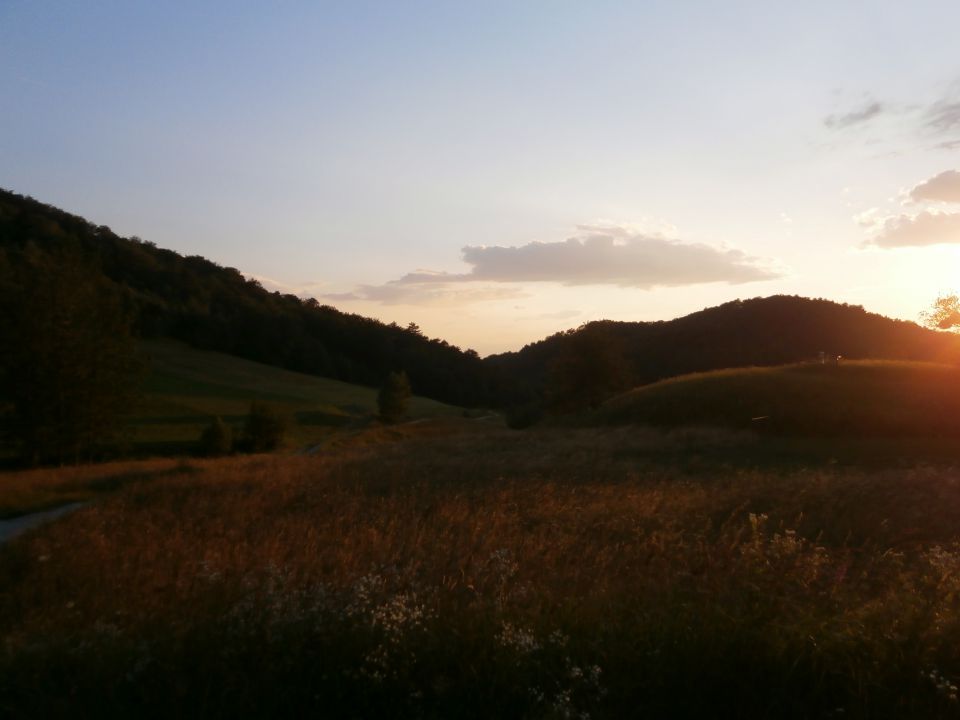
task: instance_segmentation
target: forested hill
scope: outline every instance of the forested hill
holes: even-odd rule
[[[773,365],[811,359],[820,352],[854,358],[956,361],[960,356],[960,338],[866,312],[860,307],[798,297],[778,296],[731,302],[667,322],[598,322],[544,339],[515,352],[480,359],[477,354],[422,335],[415,327],[407,328],[344,312],[309,299],[268,291],[233,268],[225,268],[196,255],[185,257],[134,238],[121,238],[107,228],[23,196],[0,190],[0,278],[25,263],[37,266],[77,265],[121,290],[140,337],[173,337],[195,346],[303,372],[373,386],[380,385],[391,370],[406,370],[415,393],[460,406],[541,404],[554,382],[562,391],[575,394],[598,376],[611,375],[599,390],[601,394],[689,372],[753,365]]]
[[[861,307],[823,300],[784,295],[733,301],[670,321],[646,322],[597,321],[526,346],[522,350],[488,357],[484,362],[515,383],[514,387],[531,399],[542,393],[552,369],[573,353],[580,353],[601,342],[609,358],[611,346],[624,363],[617,370],[627,388],[686,373],[747,366],[768,366],[815,359],[822,350],[828,356],[841,356],[852,359],[892,359],[955,362],[960,360],[960,339],[956,335],[925,329],[912,322],[891,319],[865,310]],[[593,372],[605,372],[610,368],[596,367]],[[584,336],[592,336],[591,342],[584,342]]]
[[[173,337],[202,349],[214,350],[294,370],[367,385],[379,385],[391,370],[406,370],[416,393],[459,405],[481,405],[490,398],[482,362],[475,352],[463,351],[445,342],[424,337],[415,327],[406,328],[343,312],[315,301],[269,291],[232,268],[222,267],[199,256],[184,256],[143,241],[119,237],[106,226],[95,226],[84,219],[26,197],[0,189],[0,272],[13,270],[23,262],[80,264],[119,287],[132,311],[135,330],[142,337]]]

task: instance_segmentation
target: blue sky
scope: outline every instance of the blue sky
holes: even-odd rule
[[[783,292],[825,297],[911,320],[941,291],[956,288],[960,259],[960,201],[949,173],[960,166],[960,55],[955,48],[960,6],[953,2],[780,2],[238,3],[0,1],[0,184],[183,253],[204,255],[276,287],[317,297],[346,310],[422,326],[425,332],[486,353],[511,348],[592,319],[666,319],[731,299]],[[931,192],[912,193],[929,180]]]

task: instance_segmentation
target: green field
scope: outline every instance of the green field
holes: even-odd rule
[[[289,371],[223,354],[198,350],[176,341],[156,340],[141,343],[141,347],[148,360],[148,371],[144,379],[142,397],[132,417],[132,442],[139,455],[189,451],[212,418],[218,416],[238,431],[253,400],[269,403],[286,416],[290,427],[288,446],[300,448],[321,442],[337,429],[360,423],[377,413],[376,389]],[[410,400],[410,419],[462,415],[462,409],[419,397]]]

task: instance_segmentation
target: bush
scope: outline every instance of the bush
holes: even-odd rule
[[[412,393],[408,377],[404,371],[399,372],[391,372],[387,378],[378,395],[378,406],[380,418],[383,422],[392,423],[402,420],[407,414],[408,403]]]
[[[231,429],[219,416],[212,419],[210,424],[203,431],[199,440],[201,454],[210,457],[216,457],[226,455],[230,453],[232,446],[232,434]]]
[[[287,424],[280,412],[264,403],[252,401],[249,414],[246,419],[238,446],[240,450],[251,453],[272,451],[278,448],[282,444],[287,428]]]

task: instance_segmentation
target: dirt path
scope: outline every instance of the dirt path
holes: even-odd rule
[[[74,502],[47,510],[28,514],[5,520],[0,520],[0,544],[5,543],[22,533],[38,525],[50,521],[84,506],[86,502]]]

